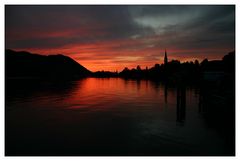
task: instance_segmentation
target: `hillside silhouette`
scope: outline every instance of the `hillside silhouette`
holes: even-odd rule
[[[6,58],[5,56],[6,62],[6,77],[9,78],[36,78],[57,79],[75,79],[85,77],[90,75],[91,73],[90,71],[69,57],[60,54],[56,55],[43,56],[43,55],[34,54],[27,52],[24,51],[18,52],[11,50],[7,49],[9,50],[6,50]]]
[[[202,81],[215,82],[223,80],[231,81],[235,79],[235,51],[229,53],[222,58],[222,60],[216,60],[208,61],[208,59],[204,59],[200,64],[198,60],[187,62],[182,63],[178,60],[172,60],[168,62],[167,54],[165,50],[165,60],[163,64],[156,64],[150,68],[147,67],[143,69],[138,65],[136,68],[130,69],[126,67],[120,72],[116,72],[102,71],[92,72],[87,69],[74,60],[69,57],[60,54],[56,55],[51,55],[45,56],[37,54],[33,54],[25,51],[18,52],[8,49],[6,52],[6,78],[35,78],[58,79],[76,79],[85,77],[89,76],[94,77],[120,77],[126,79],[148,79],[158,81],[164,81],[170,83],[178,84],[195,83]]]

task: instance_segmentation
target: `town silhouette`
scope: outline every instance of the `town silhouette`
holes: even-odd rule
[[[234,155],[235,137],[235,52],[230,52],[223,57],[222,60],[212,60],[204,59],[201,63],[197,60],[182,63],[178,60],[170,60],[166,49],[164,53],[164,64],[156,64],[150,68],[142,68],[138,65],[136,68],[130,69],[126,67],[120,72],[114,72],[104,71],[92,72],[69,57],[62,55],[54,55],[46,56],[24,52],[18,52],[8,49],[6,52],[6,84],[7,106],[12,99],[17,98],[22,94],[30,96],[39,91],[44,94],[57,95],[71,91],[76,88],[69,82],[73,80],[83,80],[90,77],[99,79],[104,78],[103,80],[110,78],[121,78],[127,82],[130,80],[135,80],[138,88],[140,89],[141,81],[151,81],[157,90],[162,82],[164,85],[164,103],[170,106],[172,99],[176,100],[176,122],[178,126],[184,127],[188,110],[188,94],[189,88],[193,87],[199,90],[198,111],[204,118],[209,126],[212,126],[224,137],[226,149],[220,153],[216,153],[216,155]],[[6,138],[6,145],[7,155],[138,155],[137,151],[124,151],[120,143],[113,142],[114,136],[101,136],[100,132],[96,132],[104,139],[111,139],[104,144],[115,147],[119,145],[116,151],[112,151],[107,147],[103,146],[102,151],[98,149],[97,144],[104,145],[99,139],[94,142],[90,142],[92,146],[87,148],[72,144],[76,141],[82,141],[78,137],[83,132],[74,128],[70,129],[64,126],[64,128],[54,127],[54,129],[66,131],[64,135],[59,134],[60,138],[65,135],[76,133],[71,139],[61,144],[57,139],[51,146],[46,148],[42,143],[51,143],[52,135],[56,135],[53,131],[49,132],[50,136],[45,136],[35,143],[39,145],[32,149],[32,142],[35,138],[43,135],[44,131],[40,131],[36,136],[28,134],[23,134],[29,139],[22,139],[21,134],[17,138],[12,131],[17,127],[11,128],[11,122],[7,121],[6,123],[8,127],[6,131],[8,134]],[[215,155],[215,152],[211,152],[197,151],[199,152],[173,151],[159,152],[157,147],[149,151],[143,147],[137,150],[144,155]],[[37,126],[32,127],[32,132],[39,131],[37,127],[47,128],[37,122]],[[170,96],[172,88],[176,89],[176,96]],[[108,122],[105,122],[108,131],[116,125],[108,125]],[[70,151],[62,147],[62,145],[71,145]],[[117,133],[119,134],[128,131],[120,128]],[[93,125],[90,123],[86,125],[87,129]],[[13,118],[8,116],[11,112],[7,111],[7,118]],[[27,125],[24,118],[21,122]],[[38,106],[36,101],[32,106]],[[116,123],[123,126],[121,121]],[[27,146],[22,147],[23,141]],[[97,103],[102,99],[96,99]],[[112,86],[117,89],[118,85]],[[48,104],[54,106],[53,102]],[[16,118],[13,122],[20,120]],[[13,146],[17,142],[18,146]],[[115,102],[121,102],[120,99]],[[85,146],[90,143],[84,143]],[[133,108],[129,105],[129,109]],[[131,98],[131,95],[126,96]],[[44,89],[48,91],[41,91]],[[120,140],[124,138],[123,135]]]
[[[235,51],[229,53],[222,58],[222,60],[215,60],[209,61],[207,58],[200,62],[197,60],[184,62],[182,63],[178,60],[173,60],[169,61],[166,49],[164,55],[164,64],[156,64],[150,68],[147,67],[142,69],[138,64],[136,68],[128,69],[130,68],[126,67],[120,72],[101,71],[93,72],[90,71],[69,57],[60,54],[58,55],[53,55],[45,56],[31,53],[27,52],[18,52],[8,49],[6,51],[6,78],[31,78],[60,79],[58,78],[67,79],[74,79],[86,77],[121,77],[125,79],[147,79],[160,81],[164,81],[170,83],[178,83],[182,84],[189,83],[196,83],[202,81],[212,82],[216,81],[220,82],[223,80],[234,80],[235,72]]]

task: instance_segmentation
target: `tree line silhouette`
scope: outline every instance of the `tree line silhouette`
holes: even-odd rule
[[[164,64],[156,64],[150,68],[147,67],[143,69],[138,65],[136,68],[130,69],[126,67],[120,72],[114,72],[104,71],[92,72],[87,69],[69,57],[60,54],[56,55],[43,56],[43,55],[34,54],[27,52],[18,52],[11,50],[6,50],[6,78],[30,78],[53,79],[76,79],[86,77],[120,77],[126,79],[146,79],[163,81],[175,83],[192,83],[202,81],[203,79],[209,81],[216,81],[221,78],[230,80],[234,80],[235,76],[235,51],[229,53],[222,58],[222,60],[218,60],[208,61],[208,59],[204,59],[200,64],[198,60],[187,62],[182,63],[178,60],[172,60],[168,62],[166,51],[165,50]]]
[[[210,61],[205,58],[200,64],[198,60],[187,62],[182,63],[178,60],[172,60],[169,62],[164,62],[164,64],[156,64],[150,68],[147,67],[143,69],[138,65],[136,68],[130,69],[126,67],[120,72],[99,71],[91,74],[95,77],[119,77],[127,79],[143,79],[158,80],[170,82],[175,83],[180,82],[185,83],[198,82],[203,80],[210,81],[217,81],[217,79],[222,78],[235,79],[235,51],[233,51],[224,56],[221,60],[214,60]]]

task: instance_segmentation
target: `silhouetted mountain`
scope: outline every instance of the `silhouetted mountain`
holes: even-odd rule
[[[58,78],[65,79],[71,79],[85,77],[91,74],[91,72],[87,69],[69,57],[62,55],[52,55],[46,56],[35,54],[34,54],[27,52],[18,52],[11,50],[6,50],[6,77],[9,78],[41,78],[60,79]]]

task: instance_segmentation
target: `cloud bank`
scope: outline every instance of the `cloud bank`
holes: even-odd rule
[[[175,5],[136,5],[120,5],[114,6],[110,5],[106,6],[102,5],[90,6],[81,5],[61,6],[54,6],[40,5],[36,6],[26,5],[5,5],[5,26],[6,48],[18,50],[26,50],[32,52],[43,54],[53,54],[60,53],[65,54],[73,58],[92,71],[103,70],[111,70],[109,71],[122,70],[125,66],[134,67],[139,64],[143,67],[148,66],[150,67],[156,63],[162,63],[163,55],[166,47],[170,59],[177,59],[184,61],[197,59],[201,60],[205,58],[214,59],[219,59],[228,52],[235,49],[235,5]]]

